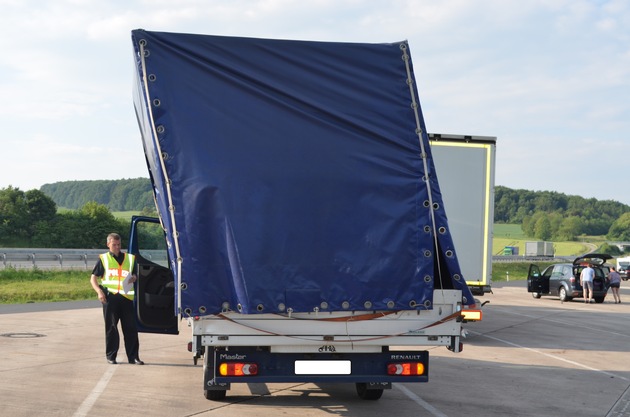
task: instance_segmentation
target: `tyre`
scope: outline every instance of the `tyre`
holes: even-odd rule
[[[560,299],[560,301],[564,302],[567,301],[571,301],[572,299],[572,297],[568,296],[568,294],[565,287],[563,286],[561,286],[558,291],[558,295]]]
[[[598,303],[603,303],[605,298],[606,297],[594,297],[595,302]]]
[[[214,353],[212,348],[206,345],[205,349],[205,353],[203,357],[204,387],[207,385],[211,378],[211,373],[214,367]],[[204,390],[204,396],[207,400],[218,401],[226,399],[227,389],[211,389],[209,390]]]
[[[226,398],[227,390],[204,390],[204,395],[207,400],[218,401],[223,400]]]
[[[361,399],[368,400],[376,400],[380,399],[383,394],[384,389],[367,389],[367,383],[356,383],[356,387],[357,393]]]
[[[536,299],[540,299],[542,295],[541,293],[536,292],[532,292],[532,297]]]

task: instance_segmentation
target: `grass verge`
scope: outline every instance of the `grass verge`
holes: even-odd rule
[[[532,263],[538,265],[541,271],[548,266],[556,262],[494,262],[492,266],[492,281],[495,282],[507,281],[509,277],[509,281],[520,280],[526,280],[527,278],[529,267]]]
[[[36,302],[47,302],[81,300],[93,299],[95,295],[89,281],[89,272],[69,270],[49,271],[34,269],[21,269],[8,268],[0,270],[0,304],[18,304]]]
[[[51,302],[81,300],[95,299],[95,294],[89,282],[89,271],[57,270],[21,269],[7,268],[0,270],[0,304],[19,304],[37,302]],[[502,262],[493,264],[493,271],[492,278],[493,282],[507,281],[508,275],[510,280],[526,280],[530,262]],[[537,263],[542,269],[552,263]]]

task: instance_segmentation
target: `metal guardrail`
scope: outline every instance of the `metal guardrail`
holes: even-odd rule
[[[32,268],[47,269],[75,269],[79,268],[88,270],[93,268],[98,259],[99,255],[107,251],[107,249],[59,249],[37,248],[0,248],[0,268],[12,267],[18,269]],[[149,259],[157,262],[166,261],[166,256],[165,252],[160,250],[152,251],[142,251],[143,256]]]
[[[496,255],[492,257],[492,262],[573,262],[574,259],[579,256],[557,256],[553,257],[547,256],[533,256],[511,255]]]
[[[98,259],[98,256],[106,251],[106,249],[59,249],[37,248],[0,248],[0,268],[12,267],[21,269],[26,268],[55,269],[74,269],[79,268],[88,269],[92,269]],[[497,255],[492,257],[492,262],[572,262],[576,257],[536,257],[517,255]],[[157,263],[166,264],[167,260],[165,251],[157,250],[149,250],[141,252],[144,257]]]

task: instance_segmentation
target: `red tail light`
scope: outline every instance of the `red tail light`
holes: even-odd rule
[[[258,365],[255,363],[244,363],[230,362],[228,363],[221,363],[219,366],[219,374],[222,376],[252,376],[257,375],[258,371]]]
[[[423,375],[425,371],[425,365],[420,362],[410,362],[406,363],[392,363],[388,364],[387,372],[389,376],[390,375],[411,376]]]

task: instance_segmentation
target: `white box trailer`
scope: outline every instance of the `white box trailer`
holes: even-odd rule
[[[496,137],[429,133],[429,138],[444,203],[460,266],[467,282],[474,294],[482,295],[491,291],[492,267],[492,246],[493,228]]]
[[[524,256],[531,256],[535,257],[539,256],[552,257],[555,255],[553,246],[553,242],[539,241],[531,241],[525,243],[525,252]]]

